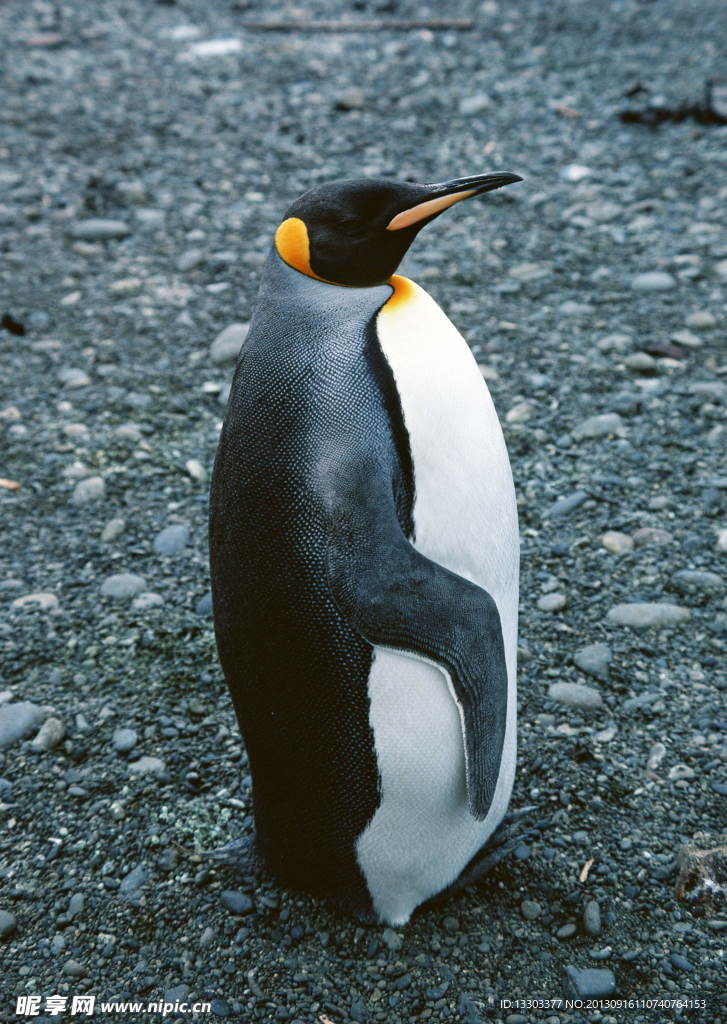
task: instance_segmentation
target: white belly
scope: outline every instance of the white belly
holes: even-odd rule
[[[507,808],[514,778],[516,735],[516,660],[519,547],[514,487],[502,433],[489,392],[466,342],[430,296],[412,282],[403,283],[400,296],[380,311],[377,325],[380,342],[395,377],[410,442],[414,475],[414,546],[426,556],[485,588],[496,601],[501,619],[508,672],[508,710],[502,761],[492,804],[484,822],[472,818],[467,803],[461,719],[444,670],[421,659],[383,648],[376,648],[369,681],[372,723],[382,787],[381,805],[357,842],[357,856],[380,917],[391,924],[404,924],[415,907],[450,884],[496,828]]]

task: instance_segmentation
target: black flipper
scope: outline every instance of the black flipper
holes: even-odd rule
[[[493,798],[501,762],[507,715],[507,673],[500,619],[496,603],[486,591],[420,554],[407,539],[397,519],[393,497],[377,465],[362,465],[356,473],[349,465],[345,481],[339,475],[327,492],[335,497],[329,528],[328,572],[333,597],[343,615],[368,642],[418,655],[447,670],[463,722],[468,801],[471,812],[479,821],[485,819]]]

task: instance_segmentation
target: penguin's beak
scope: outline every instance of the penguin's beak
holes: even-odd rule
[[[396,214],[387,225],[387,230],[399,230],[432,218],[450,206],[462,200],[523,180],[518,174],[503,172],[455,179],[446,182],[422,186],[422,192],[426,197],[423,201]]]

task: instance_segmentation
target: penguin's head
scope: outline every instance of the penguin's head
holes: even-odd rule
[[[324,184],[305,193],[291,205],[275,236],[275,246],[279,255],[288,265],[313,278],[340,285],[362,287],[385,283],[395,271],[417,233],[445,209],[460,201],[521,180],[518,175],[511,173],[495,173],[458,179],[436,184],[417,184],[377,179],[346,180]]]

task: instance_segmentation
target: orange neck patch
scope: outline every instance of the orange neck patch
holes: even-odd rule
[[[387,283],[393,287],[393,293],[382,308],[387,311],[401,307],[414,297],[416,289],[414,283],[409,279],[401,275],[396,274],[391,277]]]
[[[275,245],[278,253],[285,263],[302,273],[317,280],[324,280],[312,270],[310,263],[310,245],[306,224],[299,218],[291,217],[283,221],[278,228],[275,235]]]

